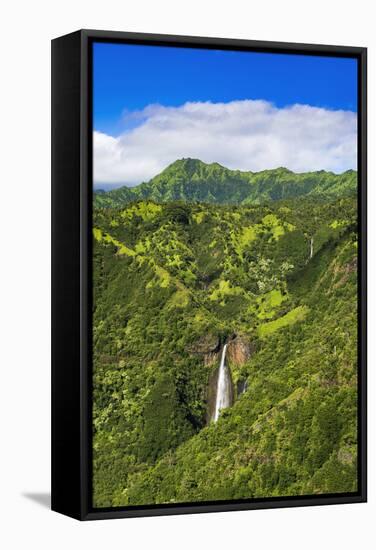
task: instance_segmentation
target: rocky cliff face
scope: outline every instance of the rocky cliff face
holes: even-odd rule
[[[207,397],[207,422],[209,423],[213,416],[213,412],[215,407],[216,393],[217,388],[219,367],[221,356],[221,351],[224,343],[227,343],[226,362],[230,370],[230,377],[234,380],[231,372],[231,368],[235,369],[244,365],[250,358],[254,350],[253,345],[244,337],[239,335],[235,335],[224,342],[221,342],[220,336],[209,333],[203,336],[187,348],[188,353],[198,354],[202,356],[205,367],[211,366],[215,367],[210,373],[208,382]],[[235,377],[236,384],[232,384],[232,402],[246,390],[246,380],[240,379],[236,380],[236,374]]]
[[[229,363],[237,366],[241,366],[252,356],[253,347],[248,340],[241,336],[237,336],[229,342],[227,348],[227,356]]]
[[[210,334],[205,334],[198,340],[189,346],[187,349],[190,353],[198,354],[203,356],[204,364],[207,366],[217,363],[220,359],[220,353],[221,343],[218,335]],[[229,363],[234,366],[242,366],[251,356],[254,350],[252,344],[244,337],[236,334],[232,339],[228,339],[223,343],[227,343],[227,351],[226,358]]]
[[[210,366],[217,363],[220,357],[220,340],[218,335],[208,333],[204,335],[198,340],[192,344],[186,350],[191,353],[196,354],[203,356],[203,361],[205,366]]]

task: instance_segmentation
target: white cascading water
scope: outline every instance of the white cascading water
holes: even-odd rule
[[[310,260],[313,256],[313,238],[311,238],[310,243]]]
[[[231,382],[229,373],[225,363],[225,358],[226,354],[227,344],[225,344],[223,348],[219,370],[218,376],[216,397],[214,418],[214,422],[218,421],[219,415],[221,410],[226,408],[231,405]]]

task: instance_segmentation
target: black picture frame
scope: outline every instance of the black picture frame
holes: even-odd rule
[[[81,30],[52,40],[52,509],[56,511],[80,520],[86,520],[269,508],[365,502],[367,498],[367,374],[366,359],[367,347],[366,258],[367,220],[367,52],[366,48],[243,40],[88,30]],[[322,56],[352,57],[358,60],[358,225],[360,244],[358,251],[359,268],[358,303],[358,365],[359,373],[358,396],[358,461],[359,493],[277,498],[269,498],[235,501],[175,504],[102,509],[93,509],[91,502],[91,283],[92,123],[91,79],[92,63],[91,46],[94,41],[100,41],[198,48],[303,54]]]

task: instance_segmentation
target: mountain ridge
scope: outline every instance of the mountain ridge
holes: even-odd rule
[[[257,172],[236,170],[229,169],[216,162],[208,164],[198,159],[185,158],[177,160],[165,168],[162,172],[151,179],[134,187],[123,186],[117,189],[106,191],[99,189],[94,192],[94,204],[96,208],[121,207],[130,202],[147,199],[159,202],[177,201],[228,204],[259,204],[271,202],[277,200],[294,198],[306,195],[327,198],[333,198],[355,194],[357,185],[357,172],[353,170],[348,170],[340,174],[322,170],[312,172],[296,173],[284,167],[280,167]]]

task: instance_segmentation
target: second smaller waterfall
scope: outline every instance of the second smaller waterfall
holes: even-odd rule
[[[218,419],[221,410],[230,406],[231,406],[232,388],[231,377],[225,362],[227,345],[226,343],[223,348],[222,353],[218,376],[216,396],[215,405],[214,417],[213,418],[215,423]]]

